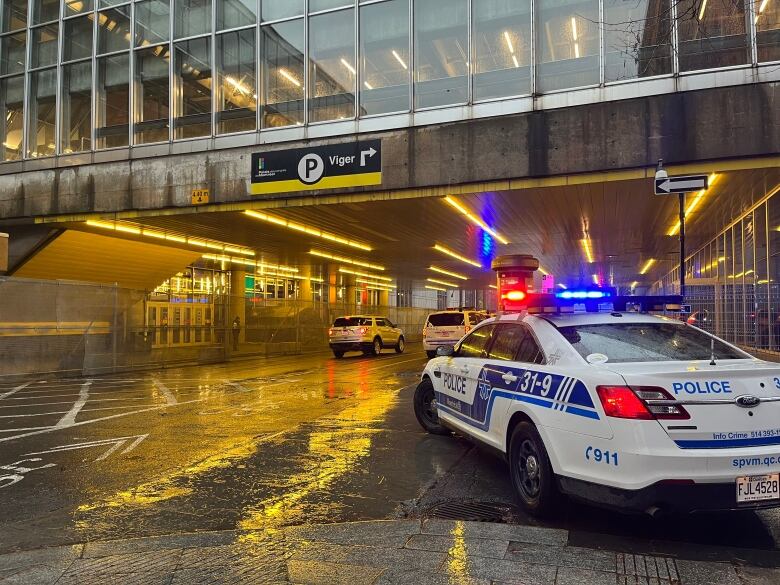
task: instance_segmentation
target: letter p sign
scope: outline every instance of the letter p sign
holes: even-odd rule
[[[298,165],[298,174],[301,181],[302,182],[308,185],[314,184],[320,180],[324,174],[325,166],[323,159],[318,155],[314,153],[309,153],[302,158]]]

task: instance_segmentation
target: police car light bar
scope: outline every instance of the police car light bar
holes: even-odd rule
[[[679,312],[682,308],[681,304],[682,298],[678,295],[634,296],[621,296],[613,294],[614,289],[610,290],[606,289],[598,290],[593,289],[585,291],[567,291],[575,294],[564,296],[560,293],[552,294],[528,294],[521,310],[526,310],[530,313],[569,313],[574,312],[575,306],[584,306],[586,312],[612,311],[619,312],[631,311],[636,312],[658,312],[662,311]]]
[[[555,296],[560,299],[597,299],[608,298],[612,296],[611,291],[601,290],[567,290],[555,293]]]

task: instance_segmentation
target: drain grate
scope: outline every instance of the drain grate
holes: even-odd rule
[[[448,501],[436,505],[430,508],[422,517],[431,518],[483,522],[504,523],[510,520],[518,514],[518,510],[515,506],[490,502],[474,502]]]

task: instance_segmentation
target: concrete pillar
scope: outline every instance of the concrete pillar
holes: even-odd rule
[[[339,275],[337,265],[330,264],[328,267],[327,283],[328,281],[328,304],[334,305],[339,302],[337,296],[338,281]]]
[[[386,290],[381,290],[379,294],[379,304],[380,306],[385,307],[389,306],[389,297],[390,291]]]
[[[244,270],[231,270],[230,285],[231,292],[229,321],[225,324],[227,329],[226,336],[227,342],[232,346],[232,323],[237,316],[241,323],[241,328],[239,336],[239,343],[244,342],[246,338],[246,303],[245,296],[246,284],[245,280],[246,274]]]
[[[303,279],[297,281],[299,293],[299,300],[310,304],[313,300],[312,282],[308,279],[311,275],[311,267],[307,266],[303,266],[299,268],[299,276],[303,277]]]
[[[0,274],[5,273],[8,269],[8,246],[9,238],[8,234],[4,233],[0,233]]]

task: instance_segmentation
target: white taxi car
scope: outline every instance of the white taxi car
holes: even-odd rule
[[[525,510],[542,515],[551,511],[561,493],[602,506],[655,513],[780,506],[780,366],[759,360],[730,344],[681,321],[634,312],[521,314],[503,315],[480,324],[453,348],[442,348],[426,366],[414,398],[415,413],[422,426],[431,433],[443,434],[453,431],[468,436],[506,455],[513,487]]]
[[[397,353],[403,353],[405,346],[404,332],[386,317],[357,315],[340,317],[336,318],[333,325],[328,331],[329,345],[336,358],[342,358],[347,351],[360,351],[367,355],[379,355],[384,347],[393,347]]]
[[[446,310],[432,313],[427,317],[425,326],[423,330],[423,347],[429,358],[435,357],[437,348],[441,346],[452,345],[488,316],[483,312],[472,310]]]

